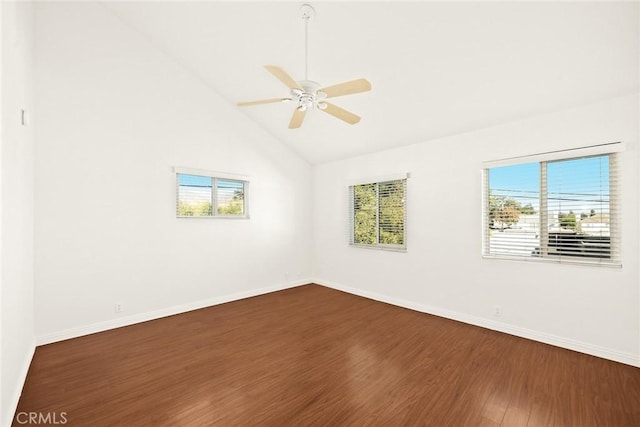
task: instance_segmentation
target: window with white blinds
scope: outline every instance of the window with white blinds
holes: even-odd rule
[[[406,179],[353,185],[349,187],[350,211],[350,244],[354,246],[370,247],[383,249],[400,250],[406,249],[406,235],[405,231],[406,215]]]
[[[248,218],[247,205],[246,199],[248,186],[247,181],[184,173],[177,173],[177,217],[213,217]]]
[[[617,154],[608,153],[598,155],[505,165],[484,169],[484,256],[588,264],[620,265],[620,243]]]

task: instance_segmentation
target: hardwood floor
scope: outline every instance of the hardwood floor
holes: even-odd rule
[[[36,350],[17,412],[64,413],[68,426],[278,426],[301,425],[334,426],[342,425],[525,426],[640,426],[640,369],[473,326],[384,304],[315,285],[308,285],[40,347]]]

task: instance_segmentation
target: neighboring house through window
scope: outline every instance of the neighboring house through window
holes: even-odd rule
[[[530,158],[512,159],[484,169],[484,195],[483,199],[484,231],[483,255],[487,257],[579,263],[620,265],[620,249],[617,153],[608,151],[620,144],[604,144],[590,149],[540,155],[541,161],[528,161]]]

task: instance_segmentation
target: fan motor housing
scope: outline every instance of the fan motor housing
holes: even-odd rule
[[[292,98],[298,105],[298,109],[305,111],[310,108],[315,107],[323,109],[324,105],[319,103],[326,98],[326,94],[318,91],[320,84],[314,81],[304,80],[297,83],[303,88],[302,90],[295,88],[291,90]]]

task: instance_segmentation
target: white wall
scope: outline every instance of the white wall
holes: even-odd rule
[[[0,2],[2,43],[1,80],[2,97],[0,166],[0,208],[1,215],[0,228],[1,267],[0,282],[0,377],[0,425],[10,425],[35,346],[33,293],[33,127],[21,126],[20,115],[21,108],[33,113],[32,71],[33,63],[33,7],[28,3]]]
[[[629,96],[554,114],[341,161],[315,166],[313,178],[314,274],[318,282],[382,300],[634,364],[640,364],[639,273],[638,244],[639,237],[638,188],[638,96]],[[481,161],[490,160],[615,141],[625,141],[627,149],[621,156],[622,184],[622,269],[617,269],[481,259]],[[412,172],[408,184],[407,254],[348,247],[348,209],[347,184],[350,179],[378,176],[398,172]],[[503,315],[498,318],[492,315],[494,306],[501,306]]]
[[[0,2],[2,28],[0,191],[0,423],[9,425],[38,335],[41,344],[188,309],[307,282],[312,272],[320,283],[418,309],[631,363],[640,364],[639,203],[638,96],[632,96],[515,123],[314,167],[310,166],[238,112],[236,108],[97,3],[40,3],[35,6],[36,44],[35,113],[32,87],[33,5]],[[628,144],[621,161],[623,180],[623,269],[613,269],[485,260],[481,259],[480,161],[619,140]],[[412,173],[408,189],[408,253],[395,253],[347,247],[347,180],[407,171]],[[176,219],[173,165],[250,175],[251,220]],[[19,110],[26,107],[31,113],[31,128],[19,125]],[[452,226],[441,228],[443,205]],[[491,316],[494,305],[502,306],[502,318]],[[124,304],[124,313],[114,313],[114,303]],[[35,326],[34,321],[34,264],[35,268]]]
[[[234,106],[97,3],[39,3],[36,8],[37,109],[35,258],[36,276],[36,330],[40,343],[51,341],[306,282],[310,273],[310,207],[311,167],[246,118]],[[250,176],[250,220],[175,219],[175,177],[170,170],[174,165]],[[114,303],[122,303],[125,311],[119,315],[114,312]]]

